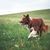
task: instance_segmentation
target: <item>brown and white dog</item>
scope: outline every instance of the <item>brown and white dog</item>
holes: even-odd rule
[[[29,17],[29,14],[26,15],[25,14],[20,22],[21,23],[24,25],[28,25],[29,30],[30,28],[31,35],[32,33],[33,32],[37,32],[37,34],[41,36],[42,34],[42,32],[46,32],[48,29],[48,25],[45,25],[43,21],[43,19],[36,19]],[[31,31],[32,26],[34,29]],[[35,31],[33,31],[33,30],[34,30]]]

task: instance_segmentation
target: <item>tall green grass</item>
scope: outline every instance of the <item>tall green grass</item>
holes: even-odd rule
[[[30,32],[29,32],[29,30],[26,28],[26,26],[23,26],[23,25],[19,24],[19,20],[21,18],[21,15],[23,15],[23,14],[27,14],[27,13],[21,13],[21,14],[4,15],[4,16],[0,16],[0,50],[50,50],[50,33],[48,33],[46,34],[46,33],[43,33],[44,35],[42,35],[42,37],[40,37],[40,39],[37,39],[37,38],[33,38],[34,39],[28,40],[28,36]],[[49,18],[48,11],[45,11],[45,12],[44,11],[41,11],[40,13],[37,13],[36,11],[35,12],[28,12],[30,14],[30,16],[33,16],[33,17],[37,15],[37,16],[42,16],[42,18],[44,18],[49,20],[50,17]],[[44,17],[43,16],[44,16]],[[50,29],[50,28],[49,29]]]

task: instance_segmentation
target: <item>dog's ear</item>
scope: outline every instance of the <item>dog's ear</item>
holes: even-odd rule
[[[29,14],[28,15],[27,13],[26,18],[29,18]]]

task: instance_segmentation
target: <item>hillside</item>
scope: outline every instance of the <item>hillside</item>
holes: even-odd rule
[[[30,14],[30,16],[35,17],[39,17],[50,18],[49,15],[50,17],[50,9],[45,9],[47,10],[43,10],[31,11],[27,12],[17,13],[5,15],[0,15],[0,17],[20,17],[24,14]]]

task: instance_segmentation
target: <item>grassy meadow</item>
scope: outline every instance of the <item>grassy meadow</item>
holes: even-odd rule
[[[0,50],[50,50],[50,13],[50,9],[46,10],[42,10],[36,11],[26,12],[13,14],[5,15],[0,15]],[[26,27],[27,26],[21,26],[23,25],[19,24],[20,19],[21,19],[23,14],[29,14],[31,17],[36,18],[41,18],[45,21],[43,22],[49,26],[48,30],[49,30],[47,33],[43,33],[42,37],[40,37],[39,41],[38,39],[34,39],[34,37],[32,40],[28,40],[28,38],[27,38],[30,32],[29,31]]]

